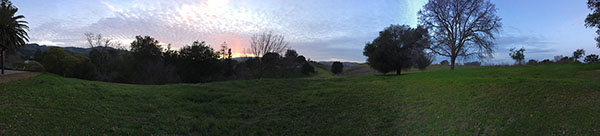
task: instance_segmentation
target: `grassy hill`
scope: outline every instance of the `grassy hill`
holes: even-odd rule
[[[435,135],[475,135],[479,134],[508,135],[530,134],[535,135],[573,135],[600,134],[600,65],[542,65],[544,66],[466,68],[453,71],[443,70],[410,73],[400,76],[364,76],[340,78],[270,79],[220,82],[204,84],[181,84],[154,86],[130,85],[87,81],[44,74],[30,79],[0,84],[0,135],[17,135],[64,134],[80,135],[95,134],[134,134],[147,135],[151,134],[188,135],[399,135],[412,134]]]

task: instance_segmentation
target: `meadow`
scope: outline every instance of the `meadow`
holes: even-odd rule
[[[51,74],[43,74],[32,78],[0,84],[0,135],[37,135],[58,134],[81,135],[151,135],[320,135],[477,135],[481,134],[502,135],[587,135],[600,133],[600,65],[573,64],[569,65],[546,65],[514,67],[480,67],[462,68],[452,71],[444,69],[418,72],[406,72],[402,76],[388,75],[374,75],[350,77],[336,77],[319,68],[319,74],[309,78],[244,80],[194,84],[148,85],[136,85],[109,83],[66,78]]]

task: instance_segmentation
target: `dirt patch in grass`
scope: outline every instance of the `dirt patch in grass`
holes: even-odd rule
[[[34,77],[40,74],[41,73],[35,72],[22,72],[24,73],[19,73],[4,75],[0,75],[0,83],[4,83],[12,81],[14,81],[22,79],[31,78],[29,77]]]
[[[577,76],[575,77],[581,78],[585,78],[597,80],[600,80],[600,69],[597,70],[585,71],[578,72]]]

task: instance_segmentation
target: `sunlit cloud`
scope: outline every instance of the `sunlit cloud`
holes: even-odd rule
[[[115,0],[88,1],[98,6],[80,5],[63,5],[76,7],[81,6],[88,6],[89,10],[107,11],[111,14],[102,14],[101,19],[83,20],[90,23],[75,23],[70,21],[58,21],[30,22],[37,25],[31,29],[32,42],[50,41],[61,43],[55,45],[86,47],[83,34],[87,32],[98,33],[128,46],[136,35],[146,35],[154,37],[165,45],[171,44],[173,49],[188,45],[197,40],[206,42],[217,50],[224,41],[232,49],[235,57],[247,56],[244,52],[252,35],[263,31],[272,31],[276,33],[285,35],[293,49],[306,56],[315,60],[327,60],[333,58],[343,58],[354,61],[365,61],[362,55],[362,48],[365,42],[372,40],[381,29],[392,24],[416,24],[416,14],[423,0],[417,1],[408,0],[400,1],[390,0],[358,1],[336,0],[327,1],[315,0],[296,1],[278,0],[205,0],[174,0],[170,1],[158,0],[132,0],[128,1]],[[55,15],[56,20],[65,15]],[[62,12],[59,8],[51,12]]]

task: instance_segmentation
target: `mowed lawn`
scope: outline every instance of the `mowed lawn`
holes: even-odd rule
[[[401,76],[382,75],[341,78],[270,79],[220,82],[201,84],[183,84],[148,86],[119,84],[87,81],[44,74],[30,79],[0,84],[0,135],[26,135],[59,134],[84,135],[92,134],[171,135],[402,135],[411,134],[434,135],[475,135],[479,134],[508,135],[530,134],[535,135],[571,135],[600,134],[600,65],[543,65],[539,66],[462,68],[454,71],[442,70],[408,73]]]

